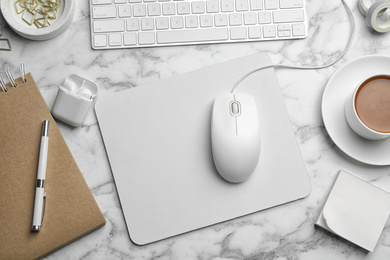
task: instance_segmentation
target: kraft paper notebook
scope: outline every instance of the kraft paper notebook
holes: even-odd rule
[[[96,104],[95,109],[130,236],[134,243],[145,244],[259,211],[305,197],[310,193],[311,186],[295,135],[293,131],[281,92],[273,68],[256,72],[243,81],[237,91],[253,95],[258,108],[261,136],[261,149],[258,167],[248,180],[240,184],[232,184],[225,181],[220,177],[213,163],[210,138],[211,110],[214,100],[218,95],[230,92],[236,81],[242,76],[253,69],[272,63],[266,54],[255,54],[170,78],[160,80],[146,86],[142,86],[100,97]]]
[[[45,102],[30,73],[25,75],[25,82],[20,78],[15,79],[16,87],[12,87],[10,83],[6,84],[7,92],[0,90],[0,221],[0,259],[32,259],[39,258],[81,237],[105,224],[105,220],[69,149],[58,128]],[[49,120],[49,142],[45,188],[47,194],[45,215],[43,226],[39,232],[31,232],[33,209],[37,172],[38,158],[43,120]]]

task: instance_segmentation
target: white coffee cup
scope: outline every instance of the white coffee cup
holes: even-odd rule
[[[374,140],[381,140],[390,137],[390,129],[380,129],[376,126],[381,124],[379,123],[384,121],[384,113],[386,105],[382,105],[383,98],[388,101],[389,107],[390,107],[390,81],[390,75],[384,74],[378,74],[368,77],[358,84],[352,95],[347,100],[345,106],[345,113],[346,119],[350,127],[359,135],[367,139]],[[388,85],[388,98],[386,99],[387,95],[383,95],[380,91],[385,92],[385,85]],[[390,123],[390,108],[389,111],[389,118],[385,121]],[[372,107],[376,107],[376,111],[369,111]],[[367,99],[362,104],[362,99]],[[360,92],[364,89],[364,95]],[[359,114],[359,109],[360,111],[360,117]]]

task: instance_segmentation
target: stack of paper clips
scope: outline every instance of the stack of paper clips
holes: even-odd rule
[[[61,5],[61,0],[17,0],[14,4],[15,9],[16,13],[20,15],[25,24],[32,26],[34,25],[37,29],[48,27],[53,21],[57,19],[57,14]]]

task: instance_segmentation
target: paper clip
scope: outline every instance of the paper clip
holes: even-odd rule
[[[0,51],[12,51],[12,47],[10,41],[7,39],[0,39],[0,42],[6,42],[8,46],[8,48],[1,48],[0,46]],[[0,24],[0,37],[2,36],[3,32],[3,27],[1,23]]]
[[[22,79],[23,83],[27,82],[26,81],[24,75],[27,74],[26,71],[24,62],[21,62],[20,65],[20,72]]]
[[[15,78],[12,73],[10,69],[8,68],[10,67],[5,67],[5,71],[10,83],[11,83],[11,85],[15,88],[17,85],[15,81]]]
[[[6,84],[2,76],[0,74],[0,86],[3,92],[7,92],[9,90],[6,88]]]
[[[8,46],[8,48],[0,48],[0,51],[12,51],[12,47],[9,40],[7,39],[0,39],[0,42],[6,42]]]

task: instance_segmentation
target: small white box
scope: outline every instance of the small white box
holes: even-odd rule
[[[84,78],[74,74],[68,76],[64,82],[63,86],[60,86],[51,112],[54,117],[60,120],[73,126],[81,126],[85,119],[88,112],[94,103],[96,96],[97,98],[98,88],[96,84]]]
[[[368,251],[373,252],[376,245],[386,223],[390,213],[390,194],[368,183],[361,180],[346,172],[341,170],[315,225],[320,227],[349,241],[359,246]]]

